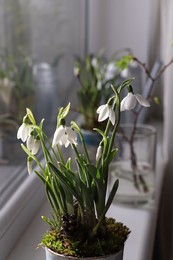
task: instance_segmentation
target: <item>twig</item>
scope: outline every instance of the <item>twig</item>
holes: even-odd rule
[[[131,152],[131,165],[134,172],[133,175],[134,173],[133,179],[134,177],[134,184],[137,189],[140,190],[140,184],[142,185],[143,189],[144,192],[148,192],[148,188],[146,183],[141,174],[138,174],[137,169],[137,163],[136,154],[134,150],[134,145],[133,145],[135,133],[136,133],[136,129],[138,118],[143,108],[141,105],[138,111],[133,111],[134,116],[133,127],[133,129],[130,138],[127,138],[127,137],[124,132],[123,135],[127,142],[129,143]],[[151,97],[151,93],[153,89],[154,84],[162,75],[166,70],[169,67],[173,64],[173,56],[167,64],[163,65],[161,69],[160,69],[155,77],[152,76],[150,71],[146,65],[145,63],[144,63],[136,57],[131,53],[133,60],[135,61],[141,66],[145,73],[152,82],[150,89],[146,98],[147,99],[149,99]],[[123,132],[122,130],[121,128],[121,132]]]

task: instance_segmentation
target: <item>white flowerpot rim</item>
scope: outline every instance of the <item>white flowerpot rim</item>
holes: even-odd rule
[[[81,259],[85,260],[86,258],[87,260],[94,259],[98,259],[96,260],[101,259],[107,258],[107,257],[116,255],[121,254],[123,255],[123,249],[116,253],[115,253],[108,255],[103,256],[89,257],[79,257],[81,258],[76,257],[63,255],[55,252],[49,248],[45,247],[45,251],[46,249],[47,251],[55,256],[59,256],[66,259],[73,260]]]

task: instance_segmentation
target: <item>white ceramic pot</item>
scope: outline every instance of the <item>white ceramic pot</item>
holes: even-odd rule
[[[94,257],[80,258],[68,256],[61,255],[57,253],[56,253],[51,250],[47,248],[45,248],[46,254],[46,260],[122,260],[123,258],[123,250],[122,250],[119,252],[115,254],[106,256],[98,257]]]

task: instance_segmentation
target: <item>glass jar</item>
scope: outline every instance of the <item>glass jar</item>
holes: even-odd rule
[[[155,171],[156,149],[156,130],[154,127],[147,125],[137,125],[134,129],[134,126],[130,124],[121,125],[117,134],[116,139],[116,147],[118,148],[118,152],[116,157],[110,167],[109,184],[114,183],[115,178],[119,180],[119,187],[117,193],[115,197],[116,202],[137,205],[150,202],[154,200],[155,186]]]

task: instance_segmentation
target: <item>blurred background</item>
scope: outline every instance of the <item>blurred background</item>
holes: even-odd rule
[[[52,129],[46,129],[51,132],[55,128],[57,108],[65,104],[70,100],[74,109],[78,103],[76,92],[79,87],[73,73],[74,62],[76,57],[84,58],[87,53],[97,53],[100,49],[104,50],[105,57],[109,59],[120,50],[130,49],[134,55],[140,59],[151,70],[156,63],[163,64],[169,62],[173,54],[172,48],[173,34],[173,4],[171,0],[147,0],[143,1],[133,0],[109,0],[105,1],[99,0],[0,0],[0,195],[1,193],[0,204],[2,208],[26,179],[27,175],[25,169],[25,157],[20,150],[20,143],[16,139],[16,133],[24,115],[26,106],[30,108],[36,113],[38,119],[45,117],[48,124],[52,124]],[[157,95],[161,101],[159,106],[153,106],[148,120],[158,121],[163,131],[161,138],[163,146],[163,158],[166,163],[163,184],[163,192],[160,203],[160,212],[156,240],[156,246],[160,247],[159,255],[155,254],[155,259],[170,260],[173,255],[172,239],[173,229],[173,208],[172,204],[173,196],[171,189],[173,183],[172,162],[172,154],[173,150],[172,135],[173,120],[171,112],[173,108],[173,90],[172,86],[173,78],[173,70],[171,66],[162,78],[156,82],[153,95]],[[143,92],[147,78],[145,73],[137,69],[133,72],[137,74],[137,83],[136,88]],[[169,231],[168,243],[165,239]]]

